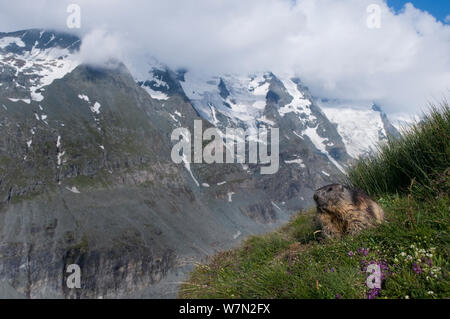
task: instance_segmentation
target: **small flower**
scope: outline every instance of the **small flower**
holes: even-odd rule
[[[379,264],[379,265],[381,269],[382,270],[389,270],[389,266],[387,262],[383,261],[382,260]]]
[[[409,299],[411,298],[407,295],[406,294],[405,299]]]
[[[350,257],[354,256],[354,252],[353,251],[349,251],[347,255]]]
[[[412,267],[414,272],[417,274],[421,274],[423,271],[420,265],[415,263],[414,263]]]
[[[358,249],[358,253],[364,256],[367,256],[369,251],[369,249],[361,247],[361,248]]]
[[[401,252],[401,256],[404,256],[402,257],[406,256],[406,253],[405,252]]]
[[[374,299],[380,295],[381,290],[377,288],[373,288],[372,290],[371,288],[368,294],[368,299]]]
[[[336,297],[336,299],[342,299],[342,295],[341,294],[337,294]]]
[[[428,291],[428,295],[434,295],[434,292],[432,291]]]

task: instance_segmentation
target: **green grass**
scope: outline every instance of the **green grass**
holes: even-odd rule
[[[189,280],[180,287],[179,298],[367,298],[375,292],[368,288],[366,267],[370,262],[384,266],[382,288],[377,294],[376,298],[450,298],[450,282],[449,278],[450,262],[450,200],[449,196],[450,174],[448,156],[448,142],[450,138],[448,104],[439,109],[433,109],[425,119],[408,130],[402,138],[382,145],[378,156],[361,160],[350,172],[350,182],[372,194],[384,208],[387,220],[379,227],[365,231],[354,237],[348,236],[340,240],[321,241],[316,238],[317,232],[313,224],[314,209],[300,213],[278,231],[261,236],[254,236],[245,241],[242,247],[215,255],[207,264],[199,264],[191,274]]]
[[[447,102],[443,102],[439,107],[431,106],[429,113],[424,115],[424,119],[405,129],[400,139],[390,138],[388,142],[379,145],[377,156],[362,158],[356,164],[348,173],[350,183],[357,187],[366,191],[373,196],[381,196],[385,194],[399,193],[403,194],[408,193],[412,180],[414,180],[414,184],[421,185],[426,192],[439,191],[439,189],[433,188],[431,184],[438,179],[449,168],[450,158],[450,108]]]
[[[313,210],[296,216],[288,224],[278,231],[267,235],[250,237],[240,248],[218,254],[208,264],[198,265],[188,281],[180,289],[179,297],[184,298],[335,298],[340,295],[344,298],[366,298],[370,290],[365,284],[368,274],[364,270],[363,261],[386,262],[390,267],[383,284],[379,298],[450,298],[449,265],[449,215],[450,199],[446,196],[429,202],[411,201],[404,197],[395,196],[381,200],[387,215],[387,222],[376,229],[367,231],[356,237],[347,237],[342,241],[332,240],[321,242],[314,239]],[[423,273],[417,275],[412,266],[419,258],[430,259],[431,267],[420,261]],[[368,256],[358,253],[359,248],[368,248]],[[348,256],[349,252],[354,252],[353,256]]]

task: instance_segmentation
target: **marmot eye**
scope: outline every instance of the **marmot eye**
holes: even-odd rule
[[[329,187],[327,191],[330,192],[332,191],[332,187]]]

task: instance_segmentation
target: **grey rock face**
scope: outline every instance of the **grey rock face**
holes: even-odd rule
[[[396,138],[397,138],[401,135],[400,134],[398,131],[392,124],[389,120],[387,116],[382,109],[378,105],[374,104],[372,108],[373,111],[379,112],[382,120],[385,131],[388,136],[384,137],[386,138],[389,136]]]

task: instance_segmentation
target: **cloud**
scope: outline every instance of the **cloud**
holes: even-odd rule
[[[81,61],[86,64],[107,66],[111,60],[123,60],[127,59],[127,42],[121,35],[114,33],[109,33],[108,31],[101,29],[95,29],[84,36],[80,49],[80,54],[79,54]]]
[[[434,17],[407,4],[401,12],[397,14],[387,6],[384,0],[266,0],[252,1],[230,0],[163,1],[87,0],[78,0],[81,10],[81,30],[70,30],[66,28],[67,5],[73,1],[17,0],[13,3],[0,3],[0,28],[7,31],[32,27],[56,28],[65,31],[74,31],[85,38],[81,54],[89,61],[98,64],[104,59],[121,58],[134,72],[146,70],[146,62],[153,56],[174,68],[183,67],[204,73],[270,71],[276,74],[284,73],[300,76],[315,96],[321,97],[373,101],[380,105],[390,114],[414,114],[425,106],[428,100],[437,99],[449,92],[450,80],[450,26],[437,21]],[[369,28],[367,22],[369,14],[366,7],[374,3],[380,7],[380,28]]]
[[[450,23],[450,15],[447,15],[444,20],[444,22],[449,23]]]

